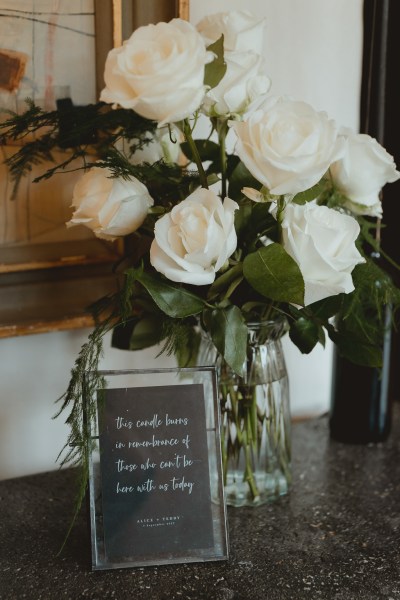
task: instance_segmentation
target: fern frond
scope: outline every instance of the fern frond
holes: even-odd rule
[[[180,319],[164,318],[162,322],[162,338],[164,342],[158,356],[165,353],[169,356],[175,354],[179,367],[185,367],[197,365],[197,357],[201,339],[195,327],[196,323],[193,319]]]

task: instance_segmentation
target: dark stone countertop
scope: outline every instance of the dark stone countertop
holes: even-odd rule
[[[400,593],[400,407],[396,406],[395,420],[389,441],[381,444],[362,446],[340,444],[329,440],[327,417],[295,424],[293,429],[294,481],[290,495],[273,504],[251,509],[229,509],[230,561],[91,572],[90,563],[90,541],[85,512],[81,514],[62,555],[56,556],[70,519],[74,495],[74,470],[59,471],[0,482],[0,599],[5,600],[75,600],[80,599],[103,600],[186,600],[332,600],[399,600]]]

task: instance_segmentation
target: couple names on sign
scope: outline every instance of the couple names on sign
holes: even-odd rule
[[[214,546],[207,434],[203,386],[199,384],[178,385],[104,389],[99,397],[100,457],[104,542],[107,559],[116,563],[127,560],[139,561],[150,555],[162,558],[185,552],[189,553]]]

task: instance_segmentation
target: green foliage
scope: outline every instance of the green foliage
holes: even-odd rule
[[[276,243],[273,243],[265,247],[261,248],[255,252],[246,256],[243,263],[243,272],[246,279],[255,290],[264,296],[274,301],[292,303],[300,305],[304,304],[304,282],[299,268],[297,264],[287,253],[282,246]]]
[[[301,314],[304,314],[308,318],[313,318],[320,322],[325,322],[336,315],[341,309],[343,302],[344,294],[337,294],[337,295],[328,297],[307,306],[306,308],[302,309]]]
[[[239,246],[244,248],[249,252],[255,251],[260,244],[260,240],[265,236],[274,241],[277,241],[279,236],[279,230],[277,222],[274,217],[270,214],[269,208],[269,204],[265,203],[255,203],[248,200],[246,200],[240,203],[240,207],[235,214],[235,227],[239,242]]]
[[[111,343],[113,347],[123,350],[139,350],[151,347],[159,343],[162,339],[162,330],[160,327],[160,316],[156,314],[149,314],[142,316],[134,317],[118,325],[113,328],[112,339]]]
[[[240,160],[234,167],[230,175],[229,180],[228,194],[230,198],[237,201],[243,198],[242,188],[246,187],[250,187],[259,190],[261,186],[259,182],[254,178],[243,163]]]
[[[44,111],[39,107],[34,104],[33,100],[26,98],[27,109],[20,115],[12,111],[2,110],[2,113],[9,115],[9,118],[4,120],[0,126],[0,131],[3,131],[1,138],[1,144],[7,144],[9,140],[18,141],[16,140],[22,141],[31,133],[37,130],[38,125],[36,124],[40,123],[39,127],[46,126],[46,127],[54,125],[54,117],[53,113],[47,113],[47,117],[44,117]]]
[[[195,144],[198,154],[202,161],[214,161],[219,160],[220,150],[218,144],[210,140],[204,139],[196,139]],[[191,146],[186,142],[181,143],[181,148],[187,158],[193,163],[195,159]]]
[[[204,301],[199,297],[182,286],[173,283],[156,275],[152,275],[144,271],[143,268],[133,270],[134,276],[145,288],[159,308],[167,315],[174,318],[183,318],[192,315],[199,314],[203,309],[205,305]]]
[[[80,160],[82,170],[94,160],[90,157],[105,157],[114,143],[123,136],[125,140],[135,140],[135,147],[140,147],[150,141],[149,134],[155,131],[157,124],[138,115],[134,112],[121,109],[112,110],[109,106],[102,103],[83,106],[74,106],[70,104],[54,111],[44,111],[27,99],[27,110],[21,115],[10,113],[10,118],[0,124],[0,144],[22,143],[20,149],[6,161],[16,189],[21,179],[31,172],[33,167],[48,161],[54,162],[54,150],[63,148],[66,152],[65,159],[56,163],[55,167],[46,169],[35,181],[51,178],[55,173],[65,171],[76,159]],[[33,135],[33,140],[26,138]]]
[[[74,514],[60,551],[61,552],[77,517],[86,493],[89,473],[89,458],[93,443],[90,435],[89,424],[96,414],[95,398],[97,389],[104,388],[104,381],[97,370],[103,350],[103,336],[111,327],[111,322],[107,319],[101,324],[97,325],[81,349],[71,373],[71,378],[67,390],[59,400],[62,404],[54,419],[63,412],[70,410],[66,422],[70,428],[68,438],[57,459],[60,461],[60,466],[66,465],[79,467],[78,491],[76,496]]]
[[[333,328],[329,320],[336,315],[341,309],[343,301],[343,294],[339,294],[324,299],[309,305],[301,309],[289,305],[290,325],[289,335],[292,341],[299,349],[303,353],[308,354],[319,343],[325,346],[325,329],[330,332]]]
[[[243,268],[242,263],[238,263],[230,268],[215,279],[215,281],[210,285],[207,296],[209,300],[221,298],[222,300],[226,300],[243,279]]]
[[[130,177],[135,177],[145,184],[153,198],[157,198],[158,205],[155,210],[161,206],[165,206],[169,209],[174,205],[188,196],[193,190],[199,186],[199,177],[197,173],[185,171],[177,165],[173,165],[160,161],[152,164],[144,163],[137,165],[133,164],[128,161],[123,153],[114,148],[110,148],[103,155],[101,159],[92,164],[92,166],[107,168],[111,171],[113,177],[120,177],[126,179]]]
[[[180,344],[176,346],[175,354],[177,361],[178,367],[194,367],[198,365],[198,358],[199,350],[201,342],[201,336],[199,332],[195,331],[191,327],[190,331],[190,335],[188,336],[185,344]]]
[[[311,352],[319,341],[324,340],[323,329],[313,320],[301,316],[292,323],[289,332],[290,339],[299,348],[301,352],[307,354]]]
[[[352,329],[341,326],[338,331],[331,333],[331,338],[335,343],[341,356],[356,364],[364,366],[379,368],[382,368],[382,345],[380,344],[369,343],[365,338],[356,331],[352,331]]]
[[[207,47],[207,50],[213,53],[215,57],[213,61],[205,65],[205,69],[204,84],[210,88],[216,87],[226,73],[227,66],[224,60],[224,48],[223,44],[224,40],[224,36],[223,35],[215,42]]]
[[[235,305],[229,305],[225,307],[220,307],[212,310],[208,316],[208,328],[213,342],[218,351],[232,370],[240,376],[243,376],[245,366],[247,342],[247,327],[244,321],[241,310]]]
[[[337,346],[340,354],[357,364],[379,368],[382,364],[382,357],[383,339],[386,328],[392,326],[392,320],[387,324],[387,311],[389,310],[394,319],[400,306],[400,292],[386,272],[382,270],[380,266],[369,258],[365,263],[357,266],[353,272],[353,280],[356,288],[351,294],[343,295],[341,307],[337,314],[336,327],[329,331],[330,336]]]
[[[312,187],[308,189],[295,195],[292,200],[294,203],[302,205],[315,199],[319,197],[327,188],[327,184],[326,180],[322,179],[322,180]]]
[[[162,322],[162,329],[164,342],[160,354],[165,352],[168,355],[175,355],[179,367],[183,368],[185,367],[196,366],[201,337],[199,332],[195,326],[196,322],[189,320],[181,319],[177,320],[173,319],[164,319]]]
[[[11,178],[14,184],[12,198],[15,199],[19,184],[22,178],[26,177],[32,171],[33,167],[47,161],[53,162],[53,152],[57,145],[56,141],[52,137],[50,133],[38,139],[24,144],[17,153],[11,155],[5,162],[10,170]],[[62,163],[61,168],[66,168],[74,160],[79,156],[76,154],[72,157],[70,156]],[[51,173],[49,176],[53,173],[54,169],[50,169]]]

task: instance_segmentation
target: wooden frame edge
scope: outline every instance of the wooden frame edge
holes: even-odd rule
[[[189,5],[189,1],[191,0],[178,0],[178,16],[182,19],[189,21],[190,14]]]

